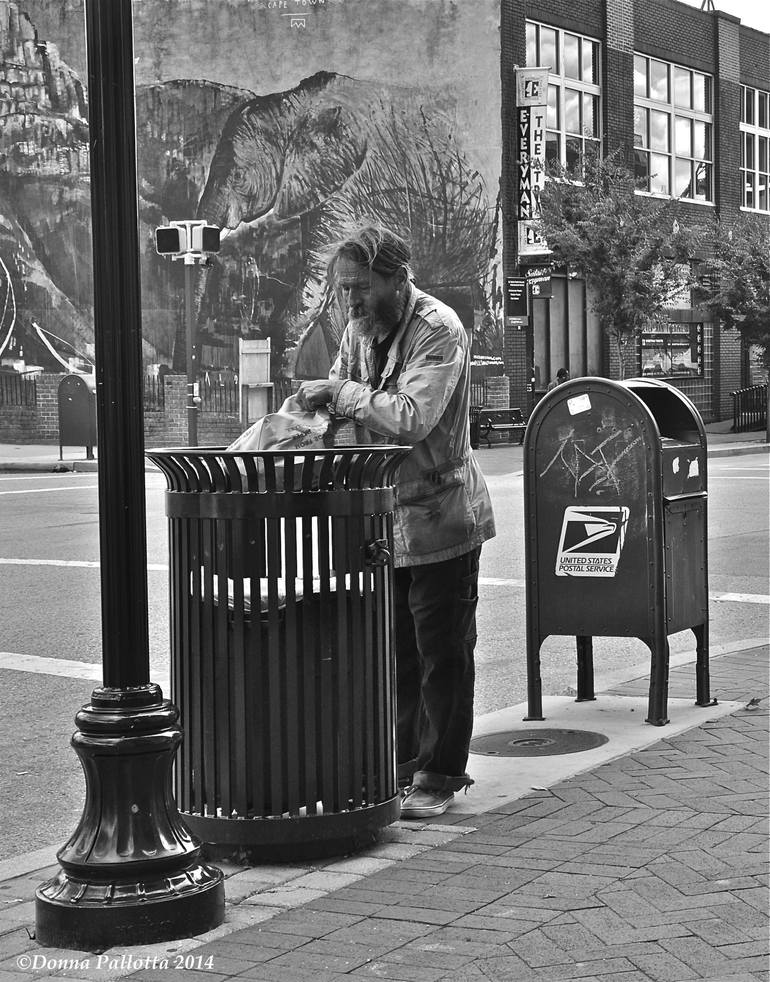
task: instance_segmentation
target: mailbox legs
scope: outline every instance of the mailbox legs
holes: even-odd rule
[[[576,636],[577,662],[577,702],[588,701],[594,701],[596,697],[594,691],[593,649],[591,636]]]
[[[696,641],[696,704],[703,707],[717,704],[717,699],[710,699],[710,682],[708,652],[709,647],[708,636],[708,621],[702,624],[692,628]]]
[[[543,639],[539,636],[533,615],[527,618],[527,670],[528,710],[527,714],[523,719],[527,721],[541,721],[545,719],[542,713],[542,688],[540,654],[540,649]]]
[[[665,725],[669,721],[667,715],[668,677],[669,669],[669,645],[664,625],[660,625],[652,639],[644,639],[651,651],[651,666],[647,722],[659,726]]]

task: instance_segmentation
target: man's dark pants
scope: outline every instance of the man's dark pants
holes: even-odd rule
[[[399,783],[414,784],[431,791],[447,790],[458,791],[472,782],[465,772],[473,724],[477,595],[480,547],[458,557],[433,564],[396,568],[395,573],[395,601]]]

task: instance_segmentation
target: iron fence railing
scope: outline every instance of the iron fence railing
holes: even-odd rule
[[[486,379],[476,380],[471,382],[470,391],[470,405],[477,406],[483,407],[487,405],[487,383]]]
[[[293,389],[293,380],[289,378],[281,378],[272,379],[273,387],[271,397],[271,411],[275,412],[292,393]]]
[[[200,412],[224,415],[231,414],[239,414],[239,393],[237,376],[231,375],[206,374],[200,378],[199,393],[201,401],[199,405]]]
[[[237,374],[222,374],[209,372],[202,375],[199,382],[199,412],[223,415],[237,415],[239,411],[239,386]],[[163,376],[144,375],[143,384],[143,404],[145,410],[163,411],[165,407],[165,389]],[[270,412],[277,410],[296,386],[291,378],[277,378],[272,381]]]
[[[768,389],[767,384],[750,386],[731,393],[733,401],[733,432],[744,432],[762,429],[767,426],[767,403]]]
[[[165,389],[162,376],[153,376],[145,375],[143,379],[143,406],[146,411],[163,411],[165,407]]]
[[[2,372],[0,376],[0,406],[10,406],[35,407],[37,403],[37,388],[36,379],[16,373]]]

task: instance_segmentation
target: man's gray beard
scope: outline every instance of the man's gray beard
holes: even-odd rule
[[[370,316],[365,316],[358,318],[350,318],[349,322],[352,329],[361,335],[367,337],[372,337],[377,333],[379,326],[375,319]]]

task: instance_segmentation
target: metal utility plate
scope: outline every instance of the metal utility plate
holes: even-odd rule
[[[596,748],[608,742],[609,738],[603,734],[591,731],[568,729],[543,729],[537,728],[508,731],[484,735],[472,740],[470,748],[473,753],[491,756],[526,757],[537,756],[552,756],[577,753]]]

